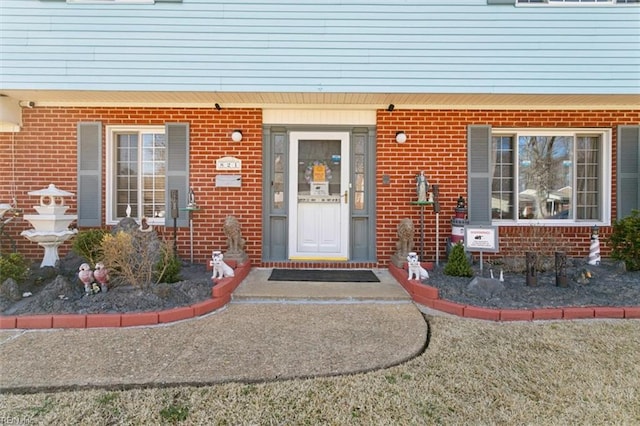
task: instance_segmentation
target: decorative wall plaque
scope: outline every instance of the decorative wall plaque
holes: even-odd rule
[[[225,171],[234,170],[241,171],[241,160],[237,158],[233,157],[223,157],[216,160],[216,170],[223,170]]]

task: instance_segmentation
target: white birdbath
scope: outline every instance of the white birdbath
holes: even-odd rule
[[[24,215],[24,219],[30,222],[34,228],[22,232],[21,235],[29,240],[38,244],[45,249],[44,257],[40,267],[51,266],[55,266],[59,259],[58,248],[62,243],[68,240],[77,234],[77,229],[70,230],[68,227],[73,221],[77,219],[77,215],[66,215],[65,213],[69,206],[64,206],[64,196],[72,196],[75,194],[56,188],[54,184],[50,184],[48,188],[29,192],[28,195],[40,196],[40,205],[33,207],[39,214],[31,215]]]

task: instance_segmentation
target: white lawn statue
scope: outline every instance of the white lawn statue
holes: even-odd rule
[[[409,252],[407,257],[408,267],[408,280],[420,280],[424,279],[429,278],[428,272],[421,265],[418,256],[416,252]]]
[[[212,260],[210,261],[213,271],[212,280],[221,279],[225,277],[234,277],[234,270],[228,265],[224,262],[223,258],[223,254],[219,251],[212,251]]]

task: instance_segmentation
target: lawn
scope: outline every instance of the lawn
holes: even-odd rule
[[[428,317],[432,339],[425,353],[402,365],[374,372],[337,377],[302,379],[254,384],[232,383],[203,387],[190,387],[139,389],[120,391],[98,390],[20,395],[5,394],[0,397],[0,423],[63,425],[152,424],[336,424],[611,424],[640,424],[640,320],[603,320],[499,323],[436,315]]]

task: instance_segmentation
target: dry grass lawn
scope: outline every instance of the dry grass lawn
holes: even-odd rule
[[[495,323],[444,316],[430,316],[431,343],[424,354],[402,365],[379,371],[340,377],[305,379],[255,384],[223,384],[204,387],[159,388],[121,391],[101,390],[24,395],[4,394],[0,400],[0,423],[18,422],[49,425],[176,424],[192,425],[351,424],[536,424],[587,424],[591,425],[614,424],[625,425],[640,424],[640,320],[605,320],[514,323]]]

